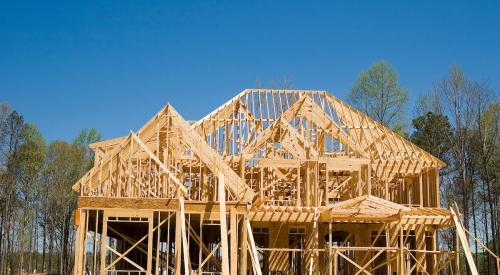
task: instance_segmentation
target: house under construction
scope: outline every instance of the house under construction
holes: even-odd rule
[[[459,266],[458,252],[439,250],[437,236],[440,229],[460,225],[453,210],[440,208],[439,171],[444,163],[379,123],[325,91],[266,90],[246,90],[198,121],[186,121],[169,103],[140,129],[124,137],[98,142],[91,145],[95,153],[95,166],[72,187],[79,195],[75,222],[78,227],[75,252],[75,274],[284,274],[419,274],[456,273]]]

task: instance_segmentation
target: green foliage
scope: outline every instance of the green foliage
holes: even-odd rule
[[[451,143],[449,137],[453,135],[452,128],[447,116],[436,114],[432,112],[429,112],[424,115],[418,117],[412,120],[412,124],[415,130],[411,135],[410,140],[421,148],[449,164],[450,160],[449,151],[451,147]]]
[[[3,274],[16,274],[23,270],[39,270],[53,272],[60,274],[70,274],[73,254],[72,249],[75,231],[72,220],[76,203],[77,193],[72,191],[71,186],[92,166],[93,154],[87,145],[100,139],[100,136],[95,129],[83,130],[72,144],[65,141],[53,141],[47,145],[39,129],[33,124],[26,124],[22,116],[15,111],[11,110],[9,104],[4,103],[0,105],[0,214],[1,228],[0,244],[10,243],[11,247],[2,247],[0,257],[0,268]]]
[[[348,95],[348,99],[351,104],[382,124],[391,128],[400,133],[404,133],[406,129],[404,110],[408,100],[408,92],[398,84],[398,78],[397,73],[394,67],[382,60],[373,64],[368,70],[362,71],[353,87]]]
[[[101,140],[101,136],[94,127],[89,130],[83,129],[78,136],[74,139],[73,143],[80,152],[82,159],[82,169],[81,173],[88,171],[93,165],[94,153],[89,147],[90,144]]]
[[[2,103],[2,109],[0,115],[0,160],[3,167],[6,167],[9,160],[16,150],[19,145],[20,145],[23,138],[24,118],[19,114],[15,111],[10,112],[9,107]]]

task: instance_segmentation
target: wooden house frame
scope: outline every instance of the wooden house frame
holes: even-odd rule
[[[437,230],[455,225],[450,210],[440,207],[439,170],[446,164],[325,91],[253,90],[244,91],[198,121],[185,121],[169,103],[140,129],[124,137],[98,142],[91,145],[95,153],[95,166],[72,187],[79,195],[75,221],[78,227],[75,254],[75,274],[330,274],[433,274],[456,271],[459,266],[458,252],[438,249]]]

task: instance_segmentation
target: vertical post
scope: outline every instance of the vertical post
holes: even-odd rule
[[[400,241],[399,239],[400,245],[399,250],[400,248],[399,254],[400,270],[398,274],[405,274],[405,270],[404,251],[404,238],[403,236],[404,232],[403,227],[400,223],[399,234]]]
[[[222,255],[221,253],[222,263],[222,275],[229,275],[229,263],[228,246],[227,223],[226,218],[225,195],[224,176],[221,172],[218,175],[218,192],[220,208],[219,212],[220,214],[220,225],[221,243],[221,247]]]
[[[328,190],[329,174],[329,172],[327,167],[325,167],[325,176],[324,193],[324,205],[327,206],[328,204],[328,195],[329,197]],[[320,202],[320,204],[319,207],[321,204]]]
[[[95,211],[96,215],[95,222],[95,227],[93,243],[93,263],[92,270],[93,274],[97,274],[98,269],[97,264],[97,245],[98,241],[97,238],[98,228],[99,214],[99,210],[97,210]]]
[[[233,206],[230,210],[230,232],[231,230],[230,239],[230,244],[231,254],[230,258],[231,262],[230,269],[231,275],[237,275],[238,252],[238,248],[237,221],[237,215],[236,210]]]
[[[160,246],[161,228],[160,224],[161,220],[161,213],[162,212],[158,211],[158,216],[157,220],[158,226],[157,231],[156,250],[156,254],[155,259],[156,257],[155,266],[155,270],[153,274],[157,274],[155,273],[159,272],[160,254]]]
[[[390,225],[388,225],[385,230],[386,246],[387,252],[386,250],[387,268],[387,274],[391,275],[392,273],[392,267],[391,252],[389,251],[389,247],[391,247],[392,230]]]
[[[338,275],[338,257],[337,248],[333,248],[333,273],[334,275]]]
[[[389,186],[388,177],[386,173],[384,173],[385,177],[384,180],[385,198],[386,200],[390,200],[389,191]]]
[[[101,255],[100,266],[101,264],[100,273],[102,275],[104,275],[105,271],[106,263],[106,258],[107,246],[106,248],[107,242],[107,225],[108,215],[107,210],[103,210],[102,233],[101,231]]]
[[[332,224],[330,221],[328,225],[329,227],[329,234],[328,238],[329,238],[328,250],[329,254],[328,260],[329,266],[329,275],[332,275],[332,272],[333,268],[337,268],[335,267],[337,266],[333,267],[332,264],[332,245],[333,247],[332,240]]]
[[[423,199],[423,188],[422,171],[419,175],[419,199],[420,207],[423,207],[424,206]]]
[[[306,206],[310,206],[310,187],[311,189],[310,182],[310,166],[308,161],[306,161],[306,172],[305,174],[306,178],[305,195],[305,202]]]
[[[436,195],[435,193],[436,201],[436,207],[439,208],[440,208],[440,181],[439,170],[437,167],[435,170],[435,189]]]
[[[77,213],[79,213],[77,219],[74,220],[78,222],[77,227],[77,240],[75,243],[75,262],[74,275],[82,275],[84,270],[83,269],[85,265],[84,262],[86,250],[86,246],[85,242],[86,238],[86,222],[87,210],[83,210],[79,209]]]
[[[363,194],[361,183],[363,182],[361,181],[362,177],[361,168],[356,172],[355,172],[357,176],[356,188],[357,190],[357,196],[361,196],[363,195],[362,192]]]
[[[413,189],[414,185],[413,180],[412,180],[407,183],[406,182],[408,181],[405,181],[405,185],[407,189],[408,203],[410,207],[413,207]]]
[[[240,239],[240,249],[241,247],[240,254],[240,275],[247,275],[247,246],[248,242],[247,241],[248,235],[246,222],[245,221],[247,217],[245,215],[242,220],[241,223],[240,232],[241,230]]]
[[[182,253],[184,265],[184,273],[186,274],[190,274],[191,272],[189,258],[189,246],[187,241],[186,226],[185,219],[184,198],[183,194],[182,194],[179,189],[178,193],[179,203],[180,231],[181,231],[182,249]]]
[[[245,172],[245,162],[246,164],[244,157],[243,159],[243,155],[240,159],[240,170],[239,174],[241,178],[244,178]]]
[[[432,231],[432,247],[431,247],[433,251],[437,251],[437,231],[438,230],[434,229]],[[437,266],[437,255],[438,254],[434,253],[432,255],[432,264],[431,262],[432,270],[431,268],[432,274],[437,274],[436,270]]]
[[[153,235],[153,211],[150,211],[150,213],[148,219],[148,241],[147,246],[148,244],[147,251],[147,260],[146,271],[146,275],[151,275],[152,273],[152,257]]]
[[[80,255],[79,257],[81,244],[80,243],[80,237],[82,229],[80,224],[78,223],[80,222],[79,217],[81,215],[76,213],[82,212],[80,210],[76,210],[75,213],[74,222],[77,227],[76,230],[76,239],[74,249],[75,256],[75,261],[73,270],[73,274],[75,275],[79,275],[82,273],[79,271],[80,267]]]
[[[318,264],[314,261],[316,257],[316,253],[315,250],[318,246],[319,237],[318,220],[318,216],[317,208],[315,208],[314,213],[314,220],[311,235],[310,247],[309,248],[310,250],[309,275],[315,274],[316,269],[317,271]]]
[[[367,165],[367,195],[371,195],[372,184],[371,183],[371,165],[369,162]]]
[[[181,261],[182,245],[181,224],[181,218],[180,211],[176,211],[176,217],[175,238],[175,255],[174,253],[175,261],[175,275],[181,275]]]
[[[300,162],[297,168],[297,172],[296,189],[297,201],[296,205],[299,206],[301,206],[301,194],[300,177]]]
[[[264,192],[263,194],[264,188],[264,169],[262,166],[260,169],[260,176],[259,187],[259,191],[261,199],[265,198],[264,197]]]

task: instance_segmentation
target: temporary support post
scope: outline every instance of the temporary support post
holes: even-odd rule
[[[330,221],[328,224],[328,236],[329,240],[328,245],[328,253],[329,273],[327,274],[332,275],[333,266],[332,259],[332,245],[333,247],[332,240],[332,224]]]
[[[78,216],[74,219],[78,219],[77,234],[77,239],[75,243],[75,260],[74,274],[79,275],[83,274],[84,270],[84,260],[86,252],[86,243],[85,243],[87,231],[87,220],[86,218],[87,214],[87,210],[77,210]]]
[[[153,240],[154,228],[153,230],[154,216],[152,211],[151,211],[148,218],[148,239],[147,246],[148,244],[147,251],[147,256],[146,275],[150,275],[152,274],[152,270],[153,250]],[[160,259],[156,259],[157,261]]]
[[[313,231],[312,231],[314,243],[316,243],[318,239],[318,228],[317,221],[319,216],[317,210],[317,208],[315,208],[314,211],[314,216]],[[310,253],[310,258],[309,275],[312,275],[314,270],[314,259],[316,256],[316,254],[313,249]]]
[[[237,213],[235,208],[234,207],[230,209],[230,232],[231,230],[230,239],[230,249],[231,253],[230,258],[231,262],[230,269],[231,275],[237,275],[238,252],[238,246],[237,219]]]
[[[260,262],[259,264],[258,254],[253,236],[252,230],[250,224],[250,222],[246,218],[246,223],[248,238],[249,249],[252,262],[253,269],[256,274],[257,275],[262,275],[262,272],[260,268]]]
[[[247,259],[248,245],[247,238],[248,238],[247,223],[246,224],[247,218],[248,217],[244,216],[241,222],[241,226],[240,247],[240,266],[239,264],[240,271],[240,275],[247,275]]]
[[[182,250],[182,243],[181,222],[181,215],[180,211],[177,211],[176,214],[175,238],[175,250],[174,254],[175,260],[175,275],[181,275],[181,264],[182,258],[181,260],[182,254],[181,256]]]
[[[457,232],[463,248],[472,275],[478,275],[477,267],[476,266],[473,260],[473,257],[470,249],[469,244],[461,223],[458,218],[458,210],[456,213],[455,210],[451,207],[450,206],[450,211],[451,211],[456,228]]]
[[[106,249],[107,241],[107,225],[108,215],[107,210],[103,210],[102,230],[101,235],[101,255],[100,266],[101,264],[100,273],[98,274],[104,275],[105,271],[106,263],[106,257],[107,247]]]
[[[229,265],[228,244],[228,240],[227,223],[226,218],[225,195],[224,176],[221,172],[218,175],[218,191],[220,207],[220,225],[221,241],[221,245],[222,255],[221,253],[222,261],[222,275],[229,275]]]
[[[186,227],[185,218],[184,199],[183,195],[179,190],[178,194],[179,200],[180,223],[181,234],[182,240],[182,246],[184,266],[185,274],[189,275],[191,272],[190,264],[189,259],[189,248],[187,240]]]

